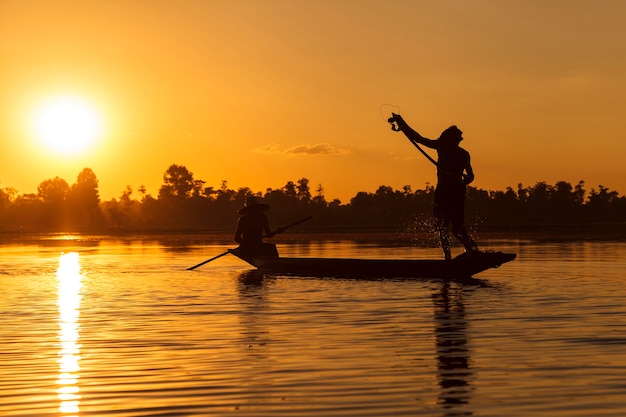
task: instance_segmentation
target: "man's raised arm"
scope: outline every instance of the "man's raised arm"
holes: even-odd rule
[[[416,131],[408,125],[401,115],[396,114],[392,114],[392,116],[389,120],[397,125],[398,129],[396,130],[403,132],[408,139],[414,142],[421,144],[430,148],[436,149],[438,142],[435,140],[429,139],[422,136]]]

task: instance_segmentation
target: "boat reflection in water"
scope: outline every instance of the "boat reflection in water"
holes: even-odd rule
[[[80,273],[79,254],[72,252],[60,255],[59,267],[56,274],[58,281],[58,292],[59,330],[58,337],[60,349],[58,354],[59,358],[59,375],[57,381],[58,388],[57,393],[59,401],[59,411],[63,417],[77,417],[79,413],[79,406],[81,397],[79,393],[80,350],[79,339],[79,317],[81,296],[82,278]]]
[[[431,295],[433,309],[435,352],[435,365],[437,381],[437,397],[432,402],[437,404],[441,411],[443,417],[473,416],[471,400],[474,390],[473,384],[475,377],[471,362],[472,351],[469,342],[469,321],[465,313],[464,297],[477,289],[490,286],[487,282],[474,278],[457,282],[446,280],[437,280],[439,284]],[[242,301],[243,323],[245,330],[242,334],[246,347],[260,347],[271,344],[272,331],[263,327],[269,320],[256,317],[268,311],[265,286],[266,278],[274,276],[257,270],[253,270],[240,274],[239,279],[239,293]],[[250,349],[247,353],[250,357],[250,363],[262,363],[267,367],[276,358],[269,355],[261,357],[261,349]],[[272,382],[271,377],[257,382],[257,388],[265,393]],[[315,323],[307,322],[309,334],[315,334]],[[350,374],[350,365],[344,362],[345,368],[335,371]],[[335,355],[344,359],[335,348]],[[419,387],[420,391],[424,391],[425,387]],[[290,356],[294,357],[295,353],[291,351]]]

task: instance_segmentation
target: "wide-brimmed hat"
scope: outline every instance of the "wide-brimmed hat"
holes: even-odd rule
[[[252,211],[257,211],[261,212],[269,210],[269,204],[262,202],[260,198],[255,196],[248,196],[245,203],[242,208],[238,210],[238,213],[243,214],[248,213]]]

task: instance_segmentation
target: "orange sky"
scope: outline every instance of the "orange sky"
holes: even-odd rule
[[[375,191],[379,185],[420,187],[436,181],[435,168],[401,135],[391,131],[380,115],[381,104],[398,105],[404,118],[424,136],[435,138],[448,126],[455,123],[465,132],[463,146],[470,151],[476,176],[475,187],[494,190],[524,184],[586,181],[588,191],[601,185],[626,194],[626,139],[626,2],[619,0],[454,1],[286,0],[67,1],[59,0],[1,0],[0,5],[0,187],[14,187],[21,193],[34,192],[41,181],[58,176],[73,184],[81,169],[88,166],[98,175],[102,199],[118,197],[127,186],[146,186],[149,193],[156,196],[165,170],[173,163],[185,165],[196,177],[217,188],[224,179],[232,189],[247,186],[258,192],[306,177],[314,190],[321,183],[327,200],[339,198],[345,203],[359,191]],[[103,134],[91,148],[72,156],[59,156],[44,149],[33,133],[33,116],[41,102],[64,93],[82,98],[101,114]]]

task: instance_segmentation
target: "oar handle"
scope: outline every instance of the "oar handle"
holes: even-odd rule
[[[308,216],[308,217],[301,219],[295,222],[283,227],[279,227],[277,230],[281,229],[279,230],[281,231],[276,233],[281,233],[285,231],[287,229],[304,222],[309,220],[314,216]]]
[[[439,171],[447,175],[451,175],[452,176],[453,174],[446,170],[442,168],[441,167],[437,161],[436,161],[427,153],[420,147],[418,143],[410,138],[408,138],[411,143],[426,157],[429,161],[437,167]]]

